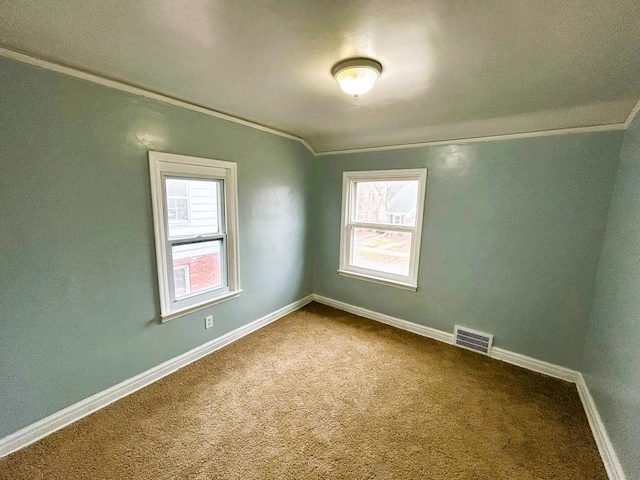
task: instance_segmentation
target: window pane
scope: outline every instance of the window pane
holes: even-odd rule
[[[412,234],[388,231],[354,228],[353,251],[351,264],[355,266],[404,276],[409,275],[409,265]]]
[[[175,295],[179,299],[189,294],[199,293],[225,284],[222,273],[221,250],[222,240],[217,240],[176,246],[172,247]],[[184,282],[181,280],[184,275]]]
[[[220,216],[219,204],[221,197],[221,187],[222,181],[168,178],[166,182],[167,201],[167,214],[169,230],[169,238],[174,238],[216,234],[221,232],[222,220]]]
[[[365,182],[356,182],[356,216],[355,221],[362,222],[415,226],[419,182],[415,180],[409,181]]]

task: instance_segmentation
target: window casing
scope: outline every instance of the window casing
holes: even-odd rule
[[[427,175],[427,169],[396,170],[349,172],[343,172],[343,191],[339,274],[346,276],[411,290],[417,290],[418,269]]]
[[[235,163],[149,151],[149,157],[156,251],[162,320],[166,321],[237,296],[240,292],[237,193],[237,171]]]

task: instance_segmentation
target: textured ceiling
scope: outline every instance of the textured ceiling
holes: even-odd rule
[[[574,127],[624,123],[640,96],[640,2],[633,0],[500,1],[322,0],[311,1],[153,0],[31,0],[0,3],[0,45],[128,83],[305,138],[319,152],[336,150],[476,137]],[[370,56],[383,63],[383,74],[372,91],[356,100],[343,94],[329,72],[336,61],[355,56]]]

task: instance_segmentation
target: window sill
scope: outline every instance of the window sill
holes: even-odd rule
[[[224,294],[215,298],[177,310],[172,311],[162,315],[161,316],[162,323],[164,323],[182,316],[228,300],[238,297],[243,291],[241,290],[235,290]]]
[[[343,270],[338,270],[338,274],[342,276],[358,279],[393,287],[400,288],[406,290],[413,291],[417,291],[417,285],[402,282],[383,278],[370,275]]]

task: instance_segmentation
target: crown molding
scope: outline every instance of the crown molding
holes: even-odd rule
[[[194,111],[200,113],[225,120],[302,143],[312,154],[317,155],[309,143],[300,137],[221,112],[137,86],[117,79],[98,75],[70,66],[36,57],[35,56],[0,46],[0,55],[11,59],[85,80],[115,89]]]
[[[319,152],[316,153],[317,156],[323,156],[347,154],[352,153],[361,153],[392,150],[416,148],[445,145],[474,143],[481,142],[500,141],[516,139],[552,136],[568,134],[587,133],[617,130],[623,130],[627,128],[627,123],[580,127],[575,127],[562,129],[548,130],[530,132],[479,137],[474,137],[446,140],[404,144],[390,145],[350,149]]]
[[[587,133],[627,129],[640,110],[640,100],[634,107],[624,123],[537,131],[512,134],[505,134],[413,143],[386,145],[349,149],[324,151],[318,152],[303,138],[199,105],[124,82],[120,80],[99,75],[73,67],[34,56],[26,53],[0,46],[0,55],[9,58],[38,67],[58,72],[105,86],[162,102],[228,121],[299,142],[303,145],[315,156],[323,156],[405,149],[444,145],[497,141],[526,138],[530,138],[568,134]]]

